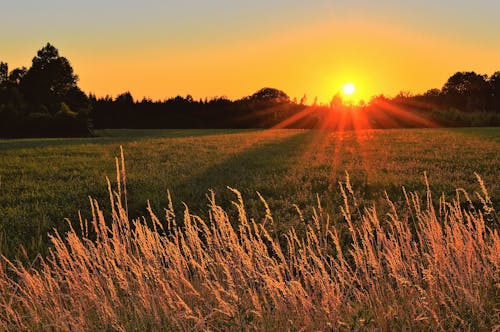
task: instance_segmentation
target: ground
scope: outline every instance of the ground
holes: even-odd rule
[[[235,197],[226,187],[238,188],[242,192],[249,213],[256,218],[263,217],[265,210],[256,192],[260,193],[267,201],[279,227],[285,229],[290,225],[300,223],[294,204],[306,213],[310,214],[318,196],[324,208],[339,220],[340,193],[337,181],[344,181],[347,171],[361,203],[380,204],[385,190],[395,202],[403,202],[402,186],[412,190],[425,191],[424,172],[426,173],[433,191],[456,195],[456,188],[463,188],[471,192],[479,189],[474,172],[478,173],[484,181],[498,210],[500,193],[498,178],[500,166],[500,130],[496,128],[469,128],[465,129],[425,129],[342,132],[295,130],[103,130],[96,133],[98,137],[75,139],[40,139],[0,140],[0,250],[8,255],[14,255],[22,243],[30,255],[47,249],[47,232],[54,228],[67,230],[66,217],[77,223],[79,210],[84,217],[89,217],[88,195],[97,198],[106,210],[108,199],[106,177],[116,181],[114,157],[120,155],[120,146],[123,146],[127,171],[127,184],[130,215],[144,216],[148,200],[159,215],[167,204],[167,189],[171,194],[177,211],[182,212],[184,201],[190,208],[191,213],[205,215],[208,202],[206,195],[212,188],[223,206],[230,206],[229,200]]]

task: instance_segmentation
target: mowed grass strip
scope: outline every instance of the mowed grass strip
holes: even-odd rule
[[[469,191],[479,190],[474,173],[481,174],[492,197],[494,205],[498,210],[500,155],[500,130],[496,128],[469,128],[465,129],[430,129],[334,132],[297,130],[106,130],[98,132],[98,137],[83,139],[50,139],[0,140],[0,250],[9,256],[15,255],[22,244],[31,256],[47,249],[46,233],[54,227],[62,231],[68,229],[64,217],[76,221],[80,210],[84,218],[89,216],[88,196],[98,199],[102,204],[108,197],[107,189],[103,184],[107,175],[113,183],[115,176],[114,156],[118,155],[122,144],[126,158],[129,211],[132,216],[144,215],[148,199],[155,211],[160,212],[167,202],[167,189],[171,194],[179,214],[183,209],[181,202],[187,203],[193,213],[204,215],[208,202],[206,195],[209,189],[214,189],[221,205],[230,209],[228,186],[239,189],[243,194],[249,214],[260,218],[265,212],[256,192],[262,193],[269,204],[279,227],[284,230],[293,225],[300,229],[300,220],[293,203],[309,214],[318,194],[325,210],[333,216],[339,216],[340,193],[337,184],[348,172],[361,204],[382,200],[384,190],[397,202],[403,202],[402,186],[422,192],[426,191],[423,176],[426,171],[433,192],[443,192],[448,195],[455,195],[455,188],[462,187]]]

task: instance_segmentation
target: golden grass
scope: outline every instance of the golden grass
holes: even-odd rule
[[[405,191],[406,207],[398,209],[386,196],[389,211],[384,214],[371,207],[364,208],[358,205],[348,177],[339,185],[344,198],[342,209],[346,223],[333,225],[318,204],[310,221],[299,213],[305,224],[305,233],[300,235],[292,228],[283,237],[276,233],[273,217],[264,199],[265,219],[257,221],[247,216],[241,194],[233,189],[238,218],[233,221],[216,202],[214,192],[209,197],[209,221],[191,214],[186,206],[183,217],[175,215],[171,202],[160,219],[149,207],[147,217],[132,221],[127,216],[124,159],[117,161],[119,186],[115,192],[110,189],[112,220],[107,223],[97,201],[90,199],[93,217],[90,221],[80,220],[79,226],[62,235],[55,230],[51,238],[53,247],[47,257],[37,259],[33,267],[3,258],[0,262],[0,330],[124,331],[135,330],[332,330],[343,329],[418,330],[498,330],[500,318],[499,293],[500,242],[497,216],[490,198],[480,179],[481,193],[476,193],[483,204],[482,208],[462,205],[470,200],[464,191],[457,190],[457,197],[448,202],[443,196],[434,207],[429,189],[425,198]]]

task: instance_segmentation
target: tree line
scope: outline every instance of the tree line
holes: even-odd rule
[[[129,91],[114,97],[97,97],[92,94],[87,96],[77,85],[78,80],[68,59],[60,55],[58,49],[48,43],[34,57],[30,68],[16,68],[10,71],[7,63],[0,62],[0,137],[74,136],[90,136],[93,129],[106,128],[321,128],[331,129],[415,127],[437,126],[500,125],[500,72],[495,72],[491,76],[469,72],[458,72],[451,76],[441,89],[432,89],[422,94],[401,93],[391,99],[382,95],[372,98],[369,102],[354,106],[345,105],[340,95],[334,96],[328,105],[318,104],[315,97],[313,104],[307,104],[306,95],[298,101],[289,97],[285,92],[274,88],[264,88],[247,97],[235,100],[224,97],[196,100],[191,96],[178,96],[163,100],[154,101],[150,99],[135,100]]]
[[[89,117],[91,105],[87,96],[77,85],[78,78],[74,73],[69,61],[64,57],[60,56],[58,50],[52,45],[48,43],[34,57],[30,68],[16,68],[10,71],[7,63],[0,62],[0,136],[7,137],[60,136],[84,136],[89,134]]]

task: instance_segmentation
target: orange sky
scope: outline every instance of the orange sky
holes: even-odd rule
[[[28,67],[35,52],[48,41],[54,44],[71,62],[80,79],[79,85],[85,92],[92,92],[100,96],[108,94],[114,96],[129,89],[138,100],[144,96],[159,99],[177,95],[190,94],[197,98],[225,95],[230,98],[240,98],[266,86],[282,89],[292,97],[300,98],[306,93],[310,103],[316,95],[323,102],[328,102],[334,94],[340,91],[344,83],[351,82],[356,85],[356,99],[365,98],[381,93],[392,96],[400,91],[423,92],[430,88],[441,87],[449,76],[458,70],[472,70],[488,74],[500,69],[500,37],[493,30],[500,27],[499,22],[488,24],[490,10],[500,9],[500,5],[491,3],[491,8],[484,8],[485,0],[479,12],[471,12],[470,8],[457,9],[448,13],[450,17],[438,16],[429,18],[435,11],[448,9],[436,7],[433,12],[426,12],[424,8],[401,5],[396,9],[396,1],[382,1],[388,8],[371,8],[368,2],[356,1],[342,7],[329,6],[326,1],[313,1],[307,8],[295,0],[289,0],[294,7],[273,7],[286,2],[270,1],[273,11],[263,16],[259,4],[227,8],[229,2],[218,0],[213,3],[227,11],[220,13],[209,7],[193,12],[188,8],[180,8],[180,2],[167,6],[158,1],[145,1],[151,6],[145,9],[127,2],[129,7],[117,9],[120,16],[110,8],[104,8],[101,17],[91,16],[91,7],[74,8],[59,1],[51,0],[46,4],[54,10],[45,12],[20,8],[11,3],[14,18],[1,24],[18,24],[17,35],[5,32],[5,27],[0,25],[0,41],[8,48],[0,50],[0,60],[7,61],[11,67],[24,65]],[[14,16],[22,14],[31,22],[50,18],[48,26],[20,25]],[[53,18],[55,8],[64,16],[79,10],[88,19]],[[181,18],[176,21],[176,9]]]

